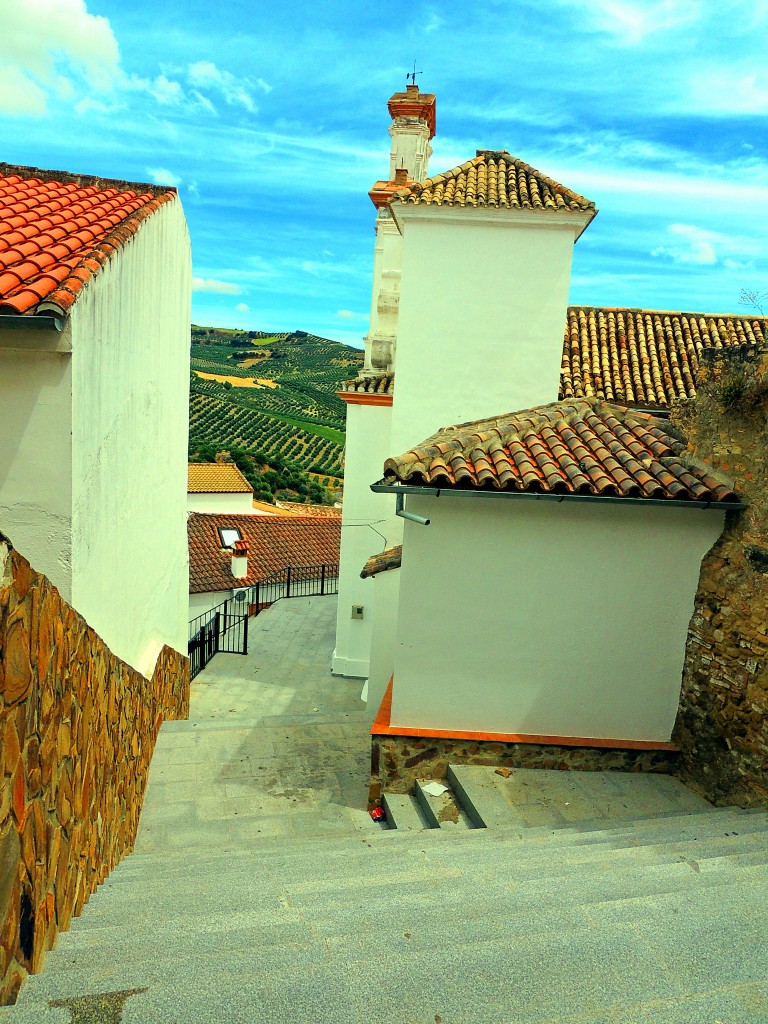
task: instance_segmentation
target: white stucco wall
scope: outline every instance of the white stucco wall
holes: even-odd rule
[[[538,215],[530,211],[451,210],[433,207],[397,206],[392,209],[403,234],[403,245],[397,347],[397,379],[390,454],[399,454],[446,425],[518,410],[557,399],[574,238],[584,218]]]
[[[71,356],[67,351],[45,351],[52,346],[69,347],[70,330],[67,326],[63,333],[6,328],[0,319],[0,531],[7,535],[16,549],[57,586],[66,600],[71,599],[71,522],[72,500],[71,473],[71,395],[72,391]]]
[[[397,632],[398,601],[401,569],[394,569],[380,574],[373,578],[376,613],[372,628],[370,666],[366,699],[370,723],[375,720],[394,669],[394,652]]]
[[[252,493],[187,493],[187,509],[194,512],[213,513],[262,514],[266,514],[254,508]]]
[[[72,311],[73,501],[72,602],[117,655],[145,673],[150,673],[163,643],[186,653],[188,597],[186,517],[187,481],[188,379],[191,268],[189,238],[180,202],[174,199],[155,212],[82,291]]]
[[[342,521],[339,588],[336,639],[333,661],[333,674],[365,678],[368,674],[374,593],[372,580],[360,578],[360,573],[369,555],[399,542],[401,533],[400,520],[393,520],[393,499],[371,492],[370,484],[381,478],[384,460],[389,454],[389,434],[392,407],[349,404],[347,410],[347,426],[345,456],[345,479]],[[363,619],[351,619],[352,605],[363,605]]]
[[[232,590],[225,591],[189,594],[188,611],[187,616],[189,621],[201,615],[232,597]]]
[[[394,664],[392,724],[412,727],[557,736],[669,741],[677,710],[687,629],[693,607],[701,559],[722,531],[724,513],[709,510],[631,506],[607,508],[599,504],[471,497],[424,498],[410,495],[406,507],[432,519],[429,528],[406,523]]]

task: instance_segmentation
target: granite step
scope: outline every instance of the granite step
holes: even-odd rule
[[[563,827],[584,821],[602,819],[610,824],[631,817],[654,817],[716,810],[713,806],[672,776],[609,772],[572,772],[520,769],[499,769],[488,766],[449,765],[446,780],[457,795],[476,827],[502,828],[517,825],[521,827]]]
[[[49,971],[31,980],[9,1020],[24,1024],[68,1021],[69,1010],[48,1007],[49,1001],[129,989],[147,989],[127,999],[122,1019],[127,1024],[227,1022],[363,1021],[371,1018],[370,965],[377,967],[375,1019],[385,1024],[439,1017],[447,1021],[580,1021],[592,1019],[631,1021],[710,1020],[712,1016],[652,1016],[664,1000],[670,1010],[690,1012],[692,1000],[713,993],[712,962],[724,963],[710,1006],[724,1006],[724,992],[740,999],[746,987],[758,995],[768,972],[765,944],[760,941],[766,907],[754,894],[765,891],[765,874],[734,879],[713,899],[713,891],[703,886],[671,893],[633,895],[559,909],[558,899],[575,888],[556,884],[543,904],[529,893],[529,911],[509,914],[509,931],[505,930],[505,910],[518,903],[515,890],[493,918],[487,915],[491,901],[479,899],[461,913],[426,888],[409,901],[354,904],[338,898],[307,904],[307,919],[315,922],[305,936],[275,933],[270,946],[258,933],[249,949],[216,942],[216,932],[201,932],[199,949],[177,948],[173,940],[159,957],[152,945],[139,960],[101,946],[102,964],[87,962],[78,949],[67,955],[64,942],[51,958]],[[172,941],[175,919],[169,919],[162,928]],[[728,1021],[762,1020],[758,1015],[721,1018]],[[444,941],[446,925],[452,930],[449,949]],[[112,1020],[92,1014],[88,1021]]]
[[[417,781],[413,793],[417,804],[429,828],[443,830],[450,833],[466,831],[474,827],[455,794],[445,780],[422,779]]]
[[[431,827],[422,811],[416,798],[409,794],[396,794],[384,793],[382,799],[382,806],[386,815],[386,822],[389,829],[404,832],[420,832]]]

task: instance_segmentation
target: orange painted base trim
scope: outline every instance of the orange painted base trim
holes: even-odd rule
[[[602,738],[478,732],[415,728],[390,725],[393,688],[393,676],[389,683],[376,718],[370,732],[374,736],[396,735],[423,738],[450,739],[528,744],[637,750],[679,751],[679,746],[671,742],[609,739]]]
[[[336,394],[347,404],[353,404],[373,406],[393,406],[393,396],[389,394],[346,392],[341,391]]]

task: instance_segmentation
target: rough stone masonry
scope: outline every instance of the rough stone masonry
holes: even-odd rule
[[[36,572],[0,533],[0,1005],[14,1002],[25,976],[41,969],[45,952],[55,944],[58,931],[66,929],[101,881],[133,846],[155,741],[163,719],[188,717],[189,710],[189,660],[167,646],[161,651],[151,680],[118,659],[88,624],[67,604],[47,578]]]
[[[695,606],[689,629],[679,711],[673,739],[681,746],[680,772],[685,781],[715,803],[768,807],[768,464],[768,347],[743,346],[731,349],[707,349],[701,357],[697,381],[697,398],[674,407],[671,419],[687,433],[690,452],[731,476],[748,506],[741,512],[728,512],[724,532],[703,560]]]

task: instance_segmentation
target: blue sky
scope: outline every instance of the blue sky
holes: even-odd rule
[[[477,148],[504,148],[597,202],[600,213],[576,246],[570,299],[575,303],[738,313],[740,288],[768,292],[768,65],[765,60],[768,0],[481,0],[471,7],[414,1],[393,7],[347,2],[227,0],[223,3],[131,0],[0,0],[0,158],[12,163],[178,185],[190,229],[194,264],[193,320],[199,323],[262,329],[303,329],[358,345],[367,328],[375,217],[366,191],[388,171],[387,98],[402,86],[415,57],[421,89],[437,93],[437,132],[430,169],[435,174],[473,156]]]

